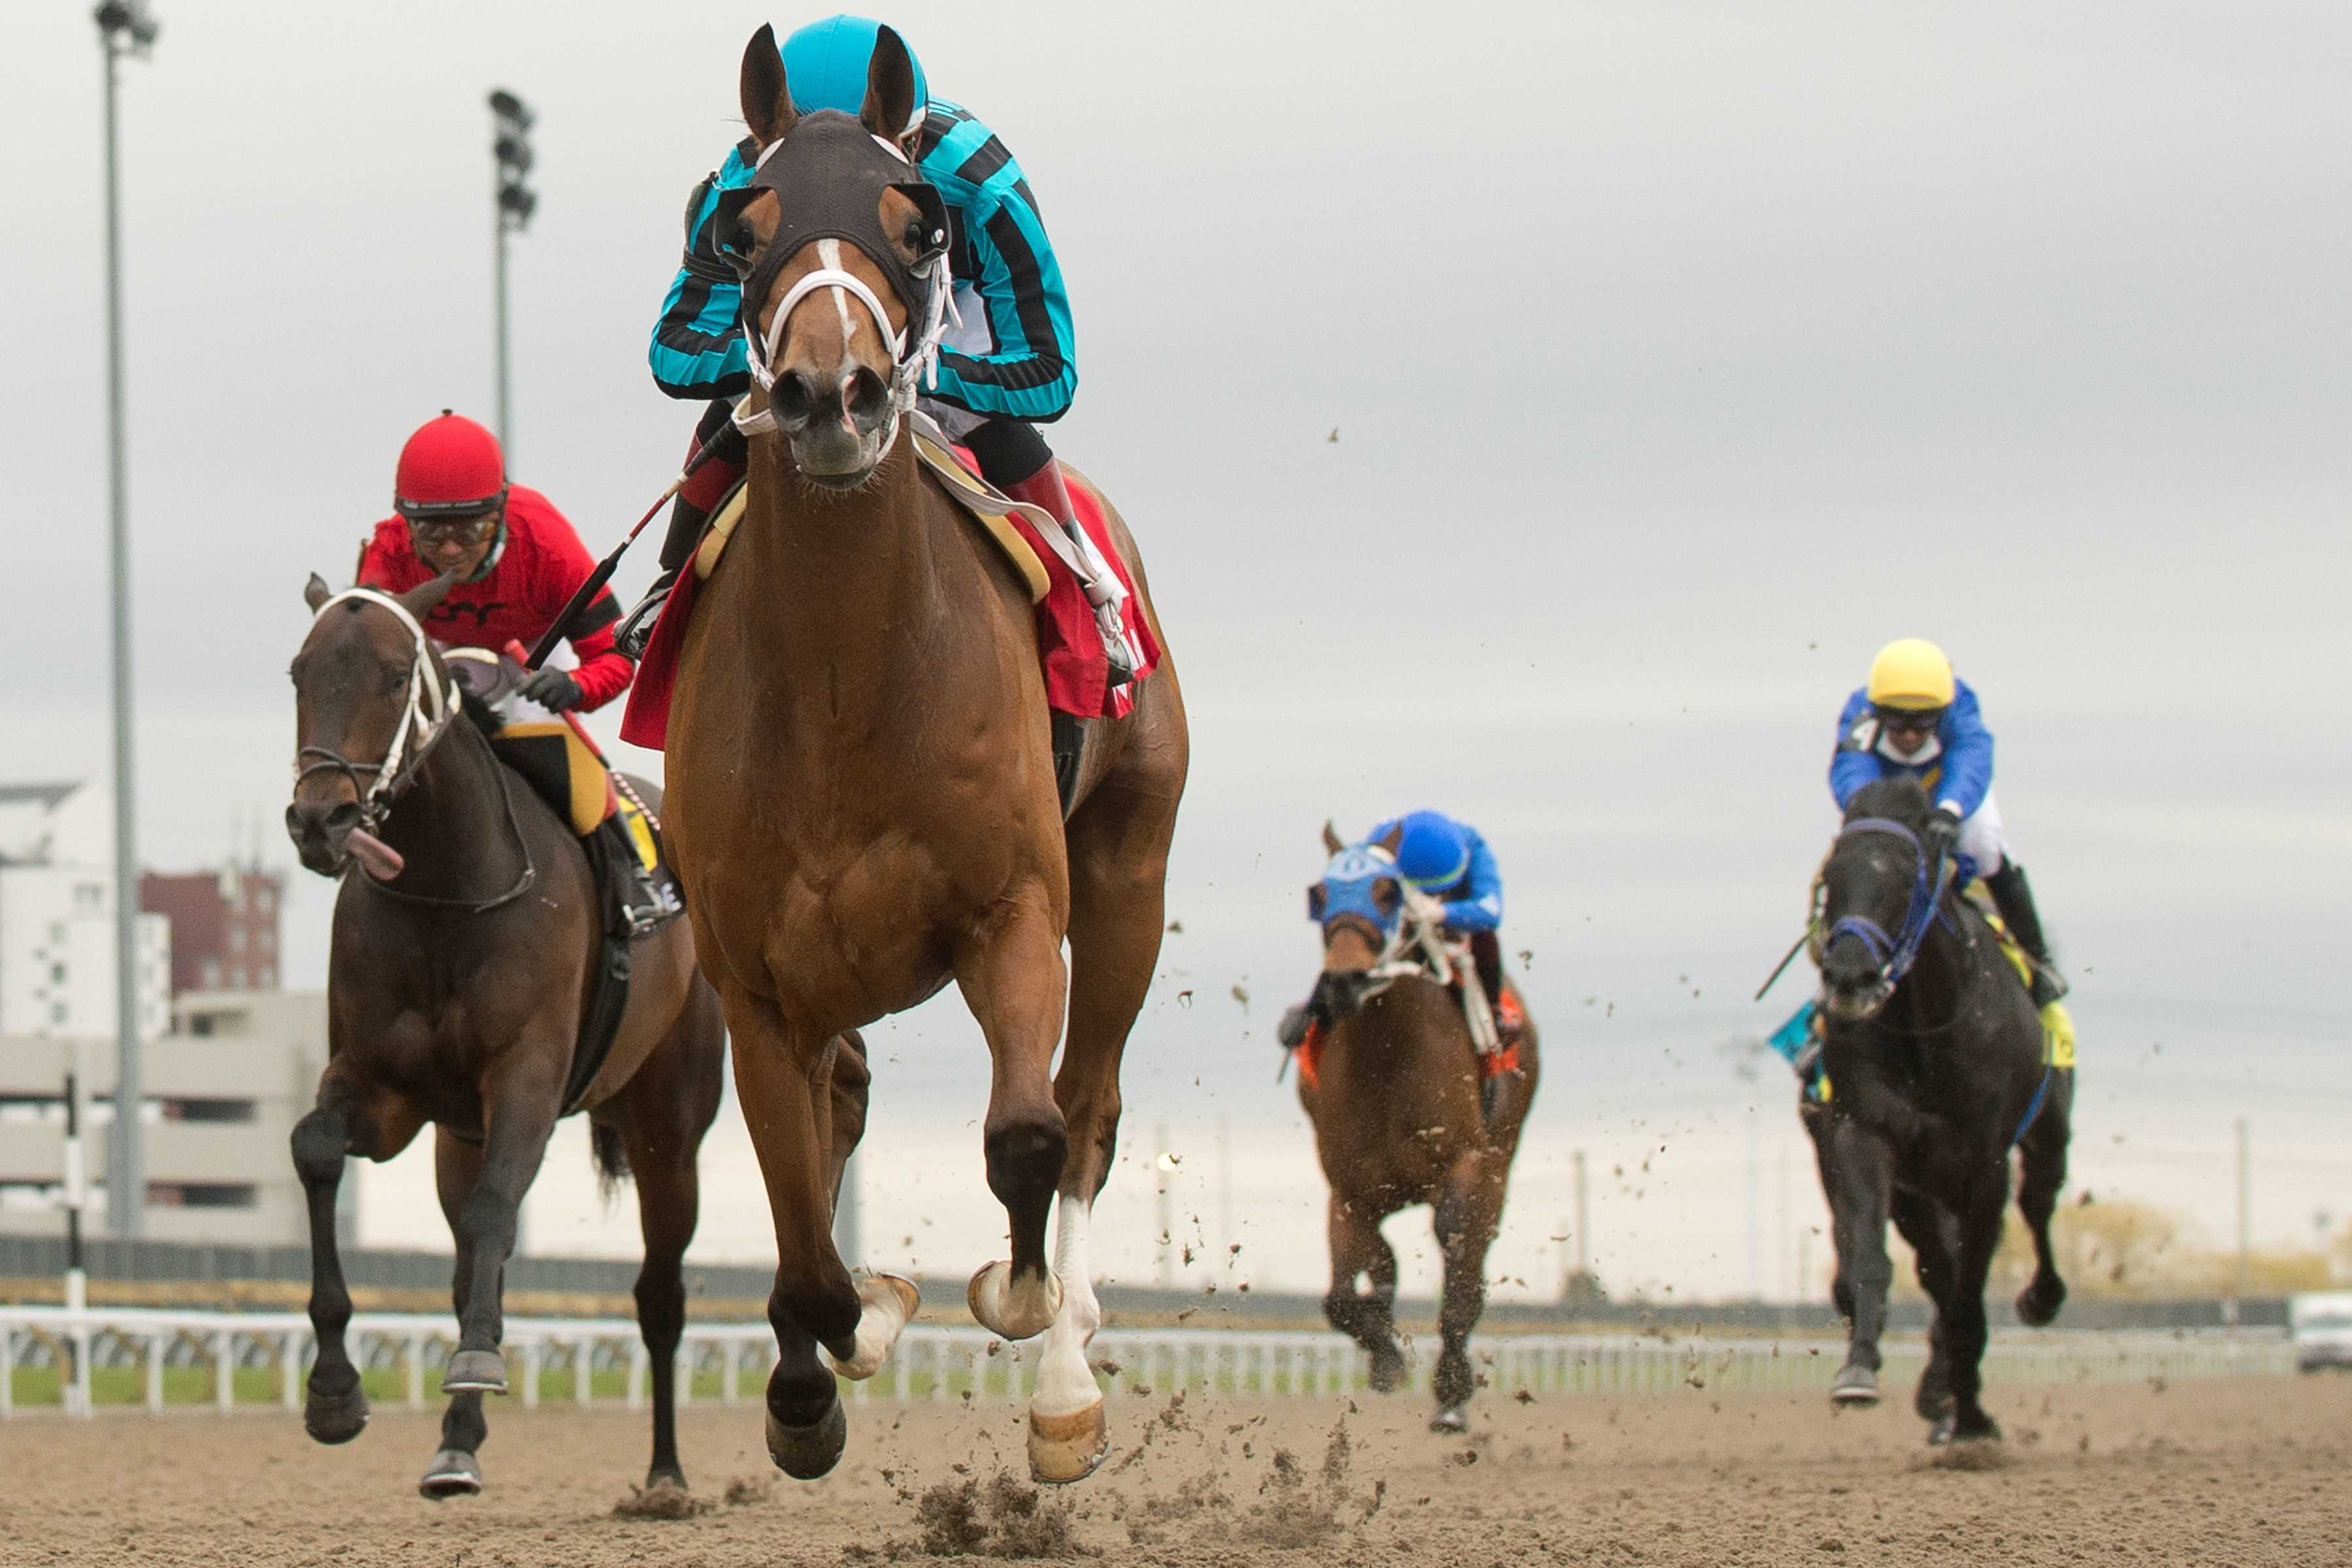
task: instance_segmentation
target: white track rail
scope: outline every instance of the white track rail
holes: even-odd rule
[[[18,1367],[100,1368],[100,1411],[186,1409],[191,1381],[212,1409],[301,1406],[301,1375],[315,1353],[311,1327],[303,1314],[0,1306],[0,1417],[36,1411],[92,1414],[75,1385],[39,1402],[15,1399]],[[1691,1387],[1739,1392],[1825,1388],[1844,1348],[1832,1341],[1602,1335],[1488,1335],[1472,1342],[1480,1383],[1489,1392],[1645,1394]],[[1139,1395],[1188,1391],[1245,1397],[1332,1396],[1367,1387],[1367,1357],[1331,1332],[1110,1328],[1098,1334],[1092,1354],[1116,1387]],[[1985,1360],[1987,1384],[2108,1383],[2293,1373],[2294,1348],[2276,1333],[2056,1332],[1997,1334]],[[508,1319],[503,1347],[518,1400],[531,1408],[547,1399],[642,1406],[648,1384],[646,1353],[635,1324],[625,1320]],[[1024,1399],[1036,1349],[998,1342],[978,1328],[911,1326],[877,1377],[844,1387],[853,1403]],[[456,1344],[454,1321],[440,1315],[355,1314],[346,1336],[355,1363],[373,1374],[375,1397],[421,1410],[439,1399],[436,1372]],[[775,1353],[766,1323],[688,1324],[680,1358],[680,1403],[713,1398],[730,1404],[753,1400]],[[1916,1340],[1888,1342],[1885,1376],[1890,1394],[1906,1391],[1925,1352]],[[1413,1386],[1426,1389],[1435,1345],[1427,1339],[1408,1345]],[[166,1379],[170,1368],[200,1368],[198,1378]]]

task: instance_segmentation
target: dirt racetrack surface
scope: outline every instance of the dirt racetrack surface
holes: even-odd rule
[[[1430,1436],[1418,1399],[1245,1402],[1130,1397],[1114,1405],[1111,1458],[1091,1481],[1042,1495],[1027,1488],[1018,1408],[855,1408],[849,1452],[835,1475],[813,1485],[786,1482],[766,1462],[757,1405],[689,1408],[680,1439],[695,1501],[681,1519],[615,1518],[643,1474],[647,1418],[620,1410],[494,1409],[483,1497],[436,1506],[413,1490],[438,1435],[435,1419],[384,1411],[346,1448],[315,1447],[291,1415],[113,1416],[76,1424],[40,1415],[0,1426],[0,1563],[163,1564],[604,1568],[620,1564],[835,1564],[956,1556],[1080,1556],[1134,1564],[1503,1564],[2073,1563],[2338,1564],[2352,1562],[2352,1378],[1995,1389],[2008,1442],[1953,1463],[1932,1457],[1906,1403],[1835,1415],[1819,1394],[1481,1397],[1467,1438]]]

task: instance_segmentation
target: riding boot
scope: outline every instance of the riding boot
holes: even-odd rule
[[[623,813],[615,811],[590,837],[603,838],[604,858],[614,880],[614,894],[632,938],[644,935],[678,910],[667,889],[645,863]],[[591,864],[598,858],[592,848]]]
[[[723,399],[712,402],[698,426],[688,458],[688,463],[716,437],[719,443],[687,477],[677,494],[659,555],[660,570],[644,597],[623,616],[614,630],[614,646],[628,658],[640,661],[680,571],[698,543],[711,512],[741,479],[749,459],[744,437],[731,426],[731,405]]]
[[[1983,880],[2006,927],[2030,960],[2033,973],[2029,988],[2038,1009],[2063,997],[2069,987],[2056,969],[2023,868],[2011,862]]]
[[[1050,458],[1029,478],[1000,486],[1004,494],[1015,500],[1039,507],[1055,518],[1078,551],[1082,559],[1088,557],[1089,546],[1075,511],[1058,460]],[[1105,652],[1108,666],[1108,685],[1113,689],[1131,682],[1135,673],[1120,640],[1105,637]]]

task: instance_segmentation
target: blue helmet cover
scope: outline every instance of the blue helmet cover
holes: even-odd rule
[[[1307,889],[1308,919],[1320,926],[1340,916],[1355,916],[1370,923],[1385,941],[1392,937],[1402,914],[1403,898],[1392,897],[1384,910],[1377,890],[1382,880],[1394,884],[1401,874],[1396,861],[1379,845],[1358,845],[1342,850],[1328,863],[1321,879]]]
[[[780,48],[793,106],[803,114],[831,109],[857,117],[865,104],[871,59],[881,24],[870,18],[841,14],[799,27],[785,39]],[[929,110],[928,88],[922,67],[908,47],[915,86],[913,116],[900,134],[921,124]]]
[[[1430,891],[1452,886],[1468,874],[1470,858],[1469,840],[1458,825],[1434,810],[1419,810],[1402,817],[1396,858],[1397,868],[1418,890]]]

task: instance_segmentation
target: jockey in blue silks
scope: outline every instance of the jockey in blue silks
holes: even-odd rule
[[[1077,383],[1071,312],[1061,273],[1027,179],[1005,145],[967,109],[929,97],[921,66],[915,61],[915,109],[898,142],[944,200],[950,220],[950,257],[961,323],[942,338],[936,386],[924,389],[919,405],[977,458],[982,476],[1006,494],[1045,510],[1074,535],[1078,527],[1059,465],[1034,426],[1066,414]],[[750,386],[739,278],[713,233],[719,193],[750,184],[760,149],[747,137],[693,192],[686,207],[686,252],[653,331],[648,360],[656,384],[671,397],[709,400],[688,456],[716,437],[721,445],[681,487],[660,557],[661,572],[648,595],[625,618],[616,637],[624,650],[640,657],[657,612],[712,510],[745,471],[743,438],[730,425],[731,405]],[[796,110],[861,112],[879,23],[840,14],[799,28],[780,46],[788,89]],[[1114,685],[1120,679],[1120,656],[1112,650]]]
[[[1466,939],[1483,987],[1507,1046],[1524,1026],[1524,1016],[1515,1002],[1506,1005],[1499,929],[1503,914],[1503,888],[1498,864],[1483,837],[1473,827],[1433,810],[1420,810],[1378,824],[1363,837],[1364,844],[1382,844],[1394,835],[1396,868],[1407,885],[1430,904],[1447,936]],[[1302,1041],[1311,1019],[1306,1004],[1287,1009],[1277,1029],[1277,1039],[1287,1047]]]
[[[2012,858],[1993,795],[1994,743],[1972,689],[1956,678],[1947,655],[1932,642],[1907,637],[1889,644],[1874,658],[1866,684],[1849,697],[1839,717],[1837,742],[1829,770],[1829,784],[1841,813],[1862,786],[1883,778],[1901,775],[1917,780],[1937,803],[1929,819],[1927,848],[1953,850],[1964,860],[1963,874],[1981,878],[2011,933],[2033,963],[2033,1002],[2042,1006],[2064,994],[2025,874]]]

